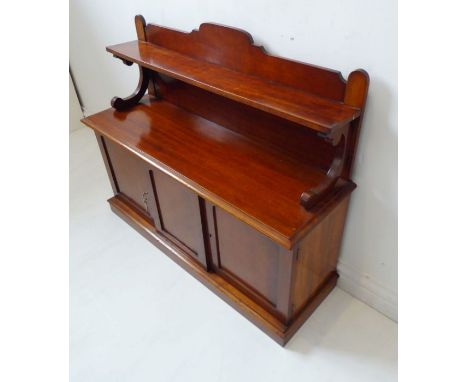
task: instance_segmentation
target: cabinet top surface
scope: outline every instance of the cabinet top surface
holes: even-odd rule
[[[252,75],[244,73],[219,65],[190,57],[154,44],[143,41],[134,41],[107,47],[108,51],[117,57],[167,75],[190,84],[297,123],[319,132],[327,134],[359,117],[360,109],[331,99],[323,98],[309,92]],[[286,66],[285,71],[290,70]],[[294,65],[288,62],[289,66]]]
[[[301,193],[312,186],[318,185],[326,179],[326,174],[311,164],[294,158],[273,147],[259,143],[248,138],[180,108],[166,101],[151,99],[146,95],[140,104],[127,111],[106,110],[84,119],[83,123],[129,149],[156,167],[177,179],[200,195],[230,212],[284,246],[291,247],[299,236],[303,232],[316,221],[320,212],[307,211],[298,203]],[[354,184],[346,183],[337,188],[334,198],[348,194],[354,188]]]

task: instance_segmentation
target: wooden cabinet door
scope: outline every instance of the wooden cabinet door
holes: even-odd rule
[[[102,136],[98,136],[98,141],[104,156],[109,177],[113,187],[114,193],[125,198],[127,203],[131,203],[132,207],[136,208],[154,223],[154,219],[157,215],[156,203],[153,196],[152,186],[150,180],[149,165],[142,159],[130,151],[116,143]]]
[[[159,232],[172,242],[207,268],[201,213],[201,208],[203,201],[193,192],[185,186],[171,177],[165,174],[161,171],[153,167],[150,173],[153,185],[154,197],[156,201],[158,210],[158,218],[156,225]]]
[[[270,239],[253,228],[242,222],[225,211],[206,201],[206,216],[211,252],[211,257],[213,270],[220,274],[234,284],[268,309],[279,313],[284,317],[288,317],[290,301],[288,293],[290,287],[292,260],[292,253],[281,247]]]

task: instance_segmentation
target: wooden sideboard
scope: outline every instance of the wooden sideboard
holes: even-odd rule
[[[107,51],[127,65],[138,64],[140,74],[137,90],[127,98],[113,98],[111,108],[83,119],[83,123],[94,130],[114,193],[109,202],[113,211],[195,277],[283,346],[336,285],[337,277],[336,267],[351,193],[356,186],[350,178],[370,79],[364,70],[353,71],[346,81],[339,72],[270,55],[262,47],[254,45],[252,37],[244,31],[224,26],[206,23],[190,34],[147,23],[141,15],[135,17],[138,40],[108,47]]]

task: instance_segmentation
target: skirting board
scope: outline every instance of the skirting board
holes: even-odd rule
[[[338,272],[339,276],[338,283],[338,287],[342,289],[396,322],[398,321],[398,311],[397,294],[382,286],[367,276],[341,262],[338,262]]]

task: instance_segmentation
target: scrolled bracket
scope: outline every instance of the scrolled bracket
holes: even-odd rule
[[[111,100],[111,106],[117,110],[124,110],[132,107],[136,105],[141,99],[146,92],[147,91],[150,79],[150,71],[147,69],[139,66],[140,76],[138,85],[134,92],[129,96],[125,98],[115,97]]]
[[[310,210],[315,205],[330,191],[334,188],[339,178],[343,168],[344,163],[345,143],[345,136],[341,134],[337,137],[332,137],[332,142],[337,141],[337,143],[333,145],[337,147],[337,153],[328,170],[326,180],[316,187],[303,192],[300,198],[300,203],[306,210]]]

